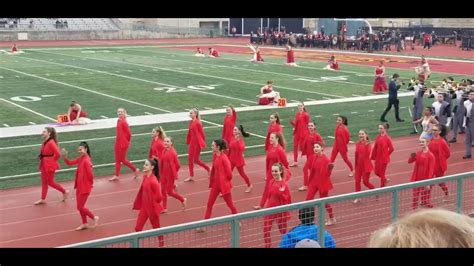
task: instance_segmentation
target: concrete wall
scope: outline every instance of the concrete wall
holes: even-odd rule
[[[122,19],[121,17],[120,21],[125,24],[132,24],[142,22],[148,25],[155,25],[175,27],[184,27],[199,28],[201,22],[217,22],[221,23],[226,21],[229,22],[229,18],[152,18],[154,19],[146,18],[134,18]]]
[[[51,40],[101,40],[124,39],[149,39],[170,38],[207,37],[203,35],[191,34],[172,34],[160,32],[155,32],[131,30],[123,30],[119,31],[85,31],[63,32],[59,31],[45,32],[28,32],[28,40],[34,41]],[[18,41],[18,32],[0,31],[0,41]]]
[[[421,25],[419,24],[428,25],[433,25],[433,27],[459,28],[474,28],[474,18],[421,18],[423,19],[417,18],[405,18],[401,19],[397,18],[384,18],[377,21],[370,21],[371,25],[375,27],[392,27],[392,21],[394,27],[407,27],[411,24],[412,25]]]

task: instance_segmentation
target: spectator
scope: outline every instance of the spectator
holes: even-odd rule
[[[235,26],[233,26],[231,30],[232,36],[235,37],[236,31],[237,30]]]
[[[474,220],[465,215],[441,209],[434,209],[432,210],[424,210],[413,213],[406,216],[386,227],[378,230],[372,234],[368,247],[397,248],[474,248]]]
[[[304,239],[300,241],[295,245],[295,248],[321,248],[321,247],[318,242],[310,239]]]
[[[299,210],[299,217],[301,224],[295,227],[282,237],[282,239],[279,245],[280,248],[292,248],[296,247],[297,243],[300,245],[302,240],[311,240],[318,241],[318,226],[314,222],[314,216],[315,212],[314,207],[307,207]],[[336,248],[336,244],[333,238],[329,232],[325,230],[324,233],[325,243],[324,247],[329,248]]]

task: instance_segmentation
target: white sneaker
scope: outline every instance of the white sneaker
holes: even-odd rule
[[[45,204],[46,202],[47,201],[41,199],[39,200],[35,202],[34,201],[34,205],[36,205]]]
[[[307,186],[304,185],[299,188],[298,187],[298,191],[306,191],[308,189]]]
[[[88,225],[86,224],[82,224],[74,230],[79,231],[83,230],[88,229]]]
[[[114,181],[118,180],[118,176],[114,176],[110,178],[109,177],[108,181]]]
[[[331,219],[330,217],[328,220],[326,220],[325,224],[326,226],[330,226],[336,224],[336,219],[334,218]]]

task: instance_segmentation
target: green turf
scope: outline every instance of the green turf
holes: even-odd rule
[[[225,58],[195,58],[190,51],[156,47],[121,49],[94,49],[94,53],[86,53],[82,50],[29,50],[21,56],[0,55],[0,97],[52,118],[58,114],[66,112],[70,100],[79,101],[92,119],[99,119],[103,116],[114,118],[118,107],[125,107],[130,115],[136,116],[148,113],[183,112],[197,105],[203,111],[205,107],[214,109],[230,103],[236,106],[257,104],[255,96],[266,80],[274,79],[276,89],[289,101],[298,100],[350,97],[357,95],[371,95],[373,77],[357,74],[373,74],[373,67],[346,64],[343,70],[357,73],[323,71],[324,62],[299,62],[302,67],[296,68],[284,66],[282,57],[266,57],[266,62],[262,64],[248,63],[249,55],[241,54],[226,54]],[[380,114],[386,106],[386,98],[382,100],[313,106],[307,108],[312,118],[316,121],[318,130],[330,146],[333,141],[326,136],[333,135],[335,114],[339,113],[349,117],[349,125],[354,141],[358,130],[365,127],[371,136],[375,135]],[[73,154],[80,140],[107,137],[111,138],[96,140],[89,140],[93,154],[94,165],[112,163],[115,129],[99,130],[63,133],[59,137],[60,141],[75,141],[59,144]],[[37,172],[37,157],[39,146],[0,150],[1,177]],[[19,126],[35,123],[49,123],[48,119],[1,101],[0,108],[0,125]],[[238,114],[238,123],[244,125],[249,132],[265,136],[268,118],[272,110],[242,112]],[[134,136],[128,155],[129,160],[141,160],[147,156],[151,135]],[[187,153],[185,142],[187,122],[162,124],[165,130],[183,130],[169,133],[175,140],[175,146],[179,154]],[[40,131],[33,136],[0,139],[0,148],[39,144],[41,140]],[[288,120],[295,115],[296,108],[279,109],[288,143],[288,151],[292,149],[291,127]],[[7,181],[0,181],[1,188],[39,184],[39,176],[30,176]],[[391,134],[395,136],[406,135],[411,129],[411,123],[392,123]],[[221,128],[206,128],[208,152],[211,140],[220,137]],[[323,77],[343,76],[347,80],[338,81],[310,82],[298,79],[302,78],[321,81]],[[28,96],[41,97],[41,101],[20,102],[10,99],[16,96]],[[132,127],[133,134],[149,133],[154,125]],[[203,116],[204,120],[222,124],[223,114]],[[95,169],[96,175],[113,174],[113,165]],[[387,68],[387,75],[397,72],[408,78],[413,75],[413,71],[396,70]],[[263,144],[263,139],[253,136],[245,141],[248,146]],[[263,154],[262,147],[248,149],[246,156]],[[69,180],[73,178],[73,173],[58,173],[58,180]],[[412,97],[401,98],[401,106],[410,106]],[[433,73],[431,80],[441,80],[447,74]],[[409,121],[408,109],[401,109],[402,117]],[[198,85],[214,85],[214,88],[196,87]],[[211,156],[206,154],[202,158],[208,162]],[[453,75],[456,80],[466,77]],[[187,163],[187,158],[181,158],[182,163]],[[393,112],[386,117],[393,118]],[[203,126],[213,126],[205,122]],[[41,95],[54,95],[45,98]],[[432,101],[426,100],[427,105]]]

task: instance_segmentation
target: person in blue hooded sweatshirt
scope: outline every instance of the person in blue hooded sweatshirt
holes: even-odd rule
[[[299,217],[301,224],[293,228],[293,229],[283,236],[278,248],[295,248],[295,245],[300,241],[305,239],[309,239],[314,240],[320,243],[322,242],[318,240],[318,226],[314,222],[314,218],[315,212],[314,207],[307,207],[299,210]],[[336,248],[336,244],[335,241],[329,232],[325,230],[324,235],[325,240],[324,245],[325,248]]]

